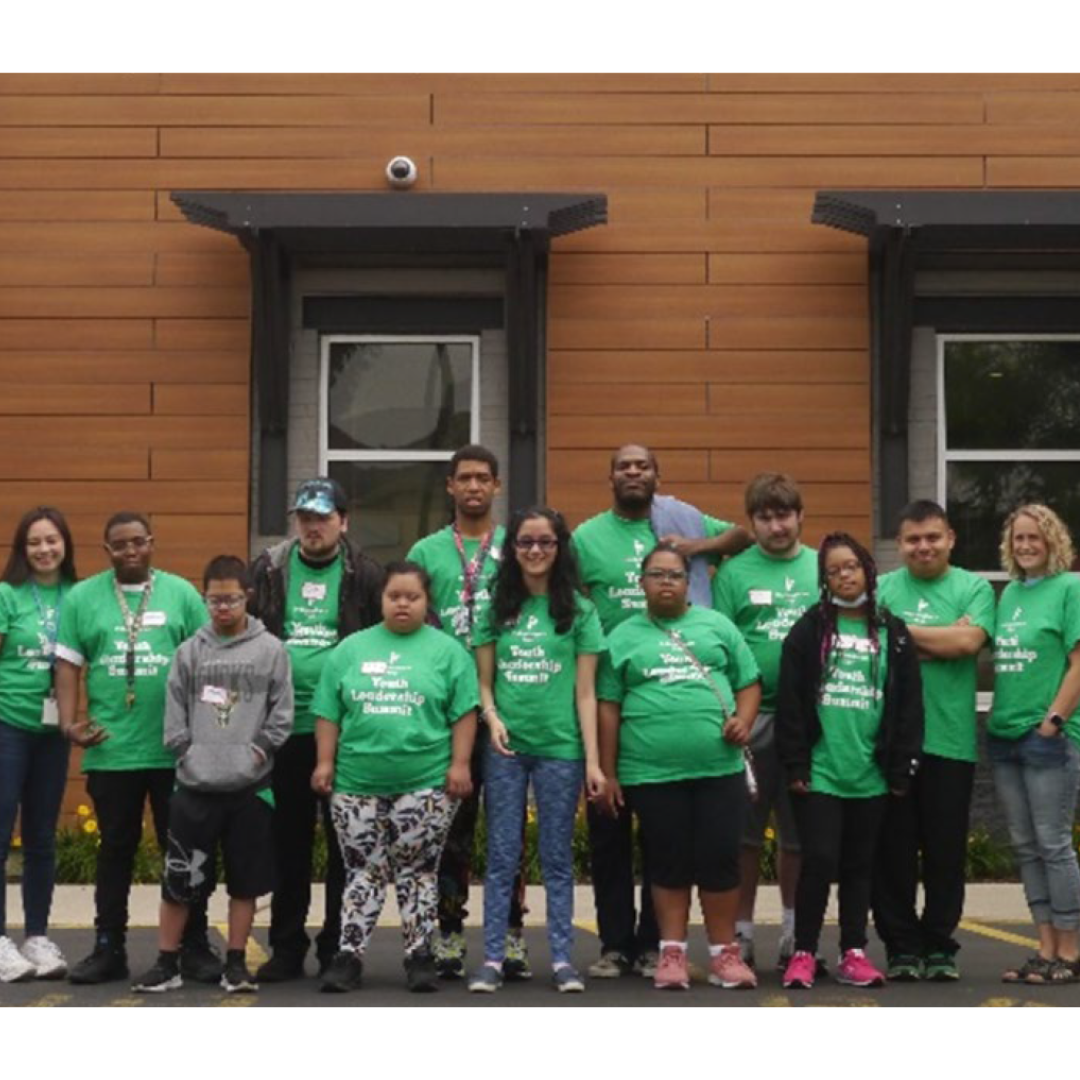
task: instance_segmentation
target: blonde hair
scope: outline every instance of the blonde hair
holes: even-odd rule
[[[1014,510],[1005,521],[1000,542],[1000,558],[1003,569],[1014,579],[1023,579],[1026,573],[1017,565],[1012,549],[1012,532],[1017,517],[1026,516],[1035,521],[1048,549],[1047,575],[1051,576],[1070,570],[1076,558],[1074,544],[1067,526],[1055,512],[1043,504],[1025,504]]]

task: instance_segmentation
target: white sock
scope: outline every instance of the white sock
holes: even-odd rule
[[[725,948],[730,947],[720,944],[708,944],[708,950],[710,957],[718,956],[723,950]]]
[[[790,936],[794,934],[795,916],[795,912],[794,908],[783,907],[782,911],[781,932],[782,936]]]
[[[735,926],[736,937],[748,940],[753,940],[754,934],[754,924],[752,920],[737,920]]]
[[[553,972],[556,972],[564,968],[568,968],[572,965],[565,961],[553,963]]]
[[[684,952],[687,951],[687,941],[679,941],[661,940],[659,944],[661,951],[667,948],[672,947],[677,948]]]

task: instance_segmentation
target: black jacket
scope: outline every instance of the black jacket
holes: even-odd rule
[[[343,535],[340,542],[343,558],[342,579],[339,597],[338,635],[340,641],[357,630],[365,629],[382,621],[381,596],[385,574],[377,562],[355,549]],[[288,593],[288,570],[291,551],[300,541],[293,539],[284,541],[263,551],[251,566],[253,596],[249,604],[249,612],[262,620],[268,630],[279,638],[283,638],[286,600]]]
[[[783,645],[777,698],[776,735],[778,754],[790,780],[810,781],[811,752],[822,733],[817,709],[822,676],[821,649],[825,626],[821,609],[816,604],[804,614],[791,630]],[[887,630],[887,658],[883,716],[877,739],[876,758],[892,791],[905,791],[918,766],[923,742],[924,714],[918,653],[905,623],[884,610],[879,614]]]

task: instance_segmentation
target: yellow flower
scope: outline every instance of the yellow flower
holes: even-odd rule
[[[77,808],[77,815],[81,817],[89,817],[91,814],[91,808],[85,804],[80,804]]]
[[[766,840],[770,841],[774,840],[776,835],[775,830],[771,827],[767,827],[764,834]]]
[[[89,834],[93,834],[97,832],[98,828],[96,821],[89,819],[83,825],[83,831]]]

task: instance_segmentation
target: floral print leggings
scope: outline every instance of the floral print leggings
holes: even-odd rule
[[[365,796],[336,793],[331,796],[331,813],[347,873],[342,909],[341,949],[363,954],[382,910],[388,884],[395,883],[407,955],[429,946],[436,924],[438,900],[437,871],[445,841],[459,803],[440,787],[393,796]]]

